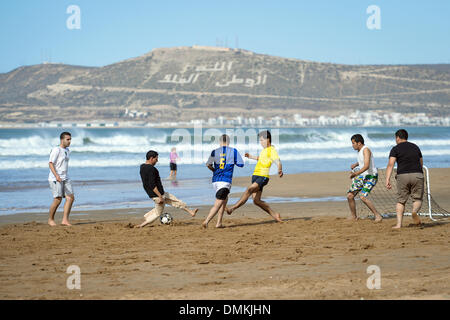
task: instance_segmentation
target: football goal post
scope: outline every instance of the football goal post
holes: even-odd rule
[[[391,177],[391,181],[392,189],[388,190],[385,186],[386,178],[386,168],[378,169],[378,182],[369,195],[369,197],[380,214],[389,216],[396,215],[397,191],[397,187],[395,179],[396,173],[396,168],[394,168]],[[424,176],[424,193],[422,206],[418,213],[421,216],[429,216],[434,221],[438,218],[450,217],[450,213],[438,205],[431,195],[429,172],[427,167],[423,166]],[[358,216],[366,217],[374,214],[360,201],[358,201]],[[411,215],[412,209],[412,200],[410,197],[405,205],[405,216]]]

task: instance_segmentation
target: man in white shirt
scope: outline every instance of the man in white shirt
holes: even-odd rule
[[[379,214],[371,200],[367,198],[372,189],[374,188],[378,180],[378,172],[373,159],[373,155],[370,149],[364,145],[364,139],[361,134],[356,134],[351,137],[352,146],[354,150],[358,151],[358,162],[351,165],[352,172],[350,175],[350,179],[352,179],[352,184],[347,193],[347,197],[351,214],[349,220],[358,220],[356,213],[356,204],[354,199],[358,192],[361,200],[371,211],[374,215],[377,223],[382,221],[382,216]]]
[[[49,160],[49,165],[50,171],[48,179],[54,200],[50,207],[48,223],[51,226],[56,226],[54,219],[55,214],[63,198],[66,198],[64,209],[63,219],[61,224],[67,226],[71,226],[68,219],[74,200],[74,194],[71,182],[68,176],[68,165],[70,152],[69,147],[71,143],[71,134],[68,132],[63,132],[60,136],[60,145],[52,149]]]

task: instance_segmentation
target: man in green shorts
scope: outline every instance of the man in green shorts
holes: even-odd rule
[[[350,176],[352,180],[352,184],[347,194],[348,201],[351,215],[349,219],[353,220],[357,220],[358,218],[356,214],[356,203],[354,199],[357,194],[360,193],[360,199],[371,211],[375,216],[375,222],[382,222],[382,216],[377,211],[372,202],[367,198],[370,192],[375,186],[378,180],[378,173],[373,160],[373,155],[370,149],[364,145],[364,139],[361,134],[356,134],[351,137],[352,146],[354,150],[358,151],[358,157],[357,155],[358,162],[351,165],[352,172]],[[358,166],[359,170],[354,171]]]

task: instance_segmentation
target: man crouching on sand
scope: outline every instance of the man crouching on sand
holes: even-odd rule
[[[146,155],[146,162],[140,166],[140,174],[144,189],[148,195],[155,203],[155,208],[151,210],[144,215],[145,221],[141,224],[135,227],[139,228],[152,223],[162,214],[166,204],[182,209],[194,217],[198,210],[199,209],[190,210],[185,203],[176,198],[175,196],[164,191],[158,170],[154,167],[158,161],[158,152],[151,150]]]

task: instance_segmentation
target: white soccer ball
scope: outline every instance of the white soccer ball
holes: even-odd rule
[[[163,224],[167,225],[171,224],[172,220],[173,220],[172,216],[168,213],[163,213],[160,217],[160,222]]]

